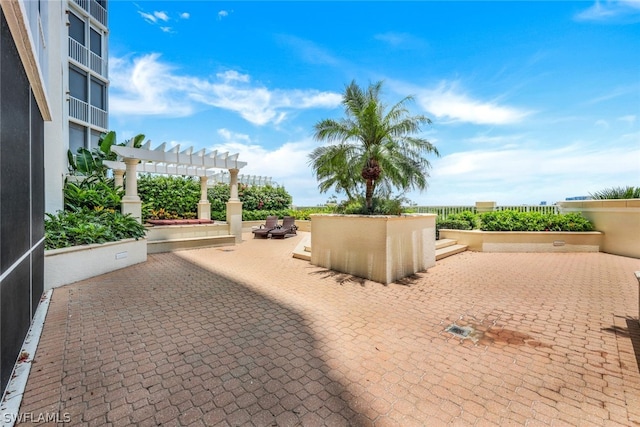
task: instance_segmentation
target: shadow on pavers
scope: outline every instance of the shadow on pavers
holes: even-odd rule
[[[59,412],[69,415],[73,424],[107,423],[181,425],[201,420],[208,425],[227,422],[231,425],[295,425],[306,424],[359,426],[361,416],[349,406],[354,399],[345,386],[335,379],[323,358],[323,349],[302,315],[220,274],[210,271],[172,254],[155,254],[143,263],[58,289],[69,297],[60,299],[58,310],[68,310],[66,328],[73,333],[67,335],[63,360],[47,360],[46,348],[38,350],[34,361],[44,368],[40,374],[46,379],[47,369],[61,369],[63,373],[60,396]],[[39,378],[32,377],[25,393],[25,402],[37,400]],[[21,413],[37,413],[49,410],[31,405],[21,407]]]
[[[627,326],[627,328],[620,327],[615,325],[610,327],[604,328],[601,330],[608,332],[614,333],[622,337],[628,338],[631,340],[636,360],[637,365],[640,373],[640,321],[639,319],[627,316],[624,316]]]

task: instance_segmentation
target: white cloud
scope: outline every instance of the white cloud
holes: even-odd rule
[[[448,119],[455,122],[466,122],[484,125],[488,124],[501,125],[519,123],[532,112],[512,107],[499,105],[495,102],[477,100],[462,92],[456,83],[443,82],[434,89],[420,89],[415,96],[417,104],[440,119]]]
[[[481,149],[454,153],[432,161],[433,167],[429,190],[426,196],[413,195],[419,204],[470,204],[482,200],[493,200],[501,204],[537,203],[543,200],[553,203],[571,196],[581,196],[608,186],[625,185],[636,180],[640,171],[640,149],[631,142],[639,137],[635,135],[623,136],[612,146],[599,146],[595,148],[587,142],[576,142],[568,146],[546,150],[526,148],[513,148]]]
[[[315,43],[311,41],[290,35],[279,35],[279,40],[285,44],[293,48],[300,57],[305,61],[311,64],[338,66],[343,62],[328,51]]]
[[[277,183],[286,187],[288,191],[294,198],[294,203],[299,205],[311,203],[311,196],[318,197],[317,182],[307,165],[309,153],[317,144],[310,139],[292,142],[288,142],[270,149],[265,148],[264,146],[253,143],[247,135],[235,133],[226,129],[219,129],[218,134],[223,138],[223,142],[214,145],[209,148],[221,152],[238,153],[240,161],[247,162],[247,166],[241,169],[241,174],[269,177]]]
[[[429,46],[426,41],[407,33],[389,32],[374,35],[374,39],[381,41],[395,48],[414,49],[423,49]]]
[[[340,103],[342,98],[340,94],[309,89],[305,90],[292,90],[270,89],[258,83],[253,83],[249,75],[230,70],[216,74],[216,80],[178,74],[175,68],[160,61],[160,54],[149,54],[135,58],[111,58],[110,63],[111,88],[110,95],[110,110],[112,114],[143,115],[161,115],[178,117],[192,114],[196,109],[206,105],[233,111],[237,113],[246,120],[256,125],[277,124],[286,119],[288,113],[295,110],[319,108],[336,108]]]
[[[618,117],[617,120],[620,121],[625,122],[630,125],[634,124],[636,122],[637,118],[637,116],[635,115],[624,115],[626,116]]]
[[[243,82],[249,82],[250,76],[246,74],[242,74],[237,71],[233,70],[228,70],[223,72],[215,74],[217,75],[215,76],[227,83],[234,81]]]
[[[180,18],[183,19],[188,19],[190,18],[190,14],[186,12],[184,12],[180,14]]]
[[[217,15],[219,20],[220,20],[229,16],[229,12],[225,10],[220,10]]]
[[[154,11],[153,14],[156,18],[162,21],[167,22],[169,21],[169,17],[167,13],[163,11]]]
[[[179,117],[191,114],[194,110],[190,102],[180,95],[180,89],[188,85],[188,79],[172,75],[172,70],[169,66],[158,61],[159,54],[150,54],[131,60],[127,58],[110,58],[110,113],[116,115],[120,114],[131,115],[169,115]]]
[[[615,1],[609,0],[603,1],[597,0],[591,7],[575,15],[574,19],[578,21],[612,22],[615,23],[635,23],[640,21],[640,0],[621,0]]]
[[[162,26],[160,27],[161,31],[162,31],[166,33],[172,33],[173,31],[171,27]]]
[[[138,12],[143,19],[150,23],[155,23],[157,22],[157,18],[152,14],[147,13],[140,11],[138,11]]]
[[[603,129],[607,129],[609,128],[609,124],[607,121],[600,119],[595,122],[595,126],[605,128]]]

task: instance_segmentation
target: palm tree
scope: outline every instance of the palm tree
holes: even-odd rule
[[[371,212],[373,205],[373,196],[377,187],[381,184],[388,188],[395,187],[404,190],[415,189],[424,190],[427,186],[428,170],[431,166],[425,156],[431,153],[439,155],[435,146],[425,139],[414,135],[420,132],[422,125],[431,123],[430,119],[422,115],[411,116],[405,104],[414,99],[409,95],[387,110],[380,98],[382,82],[370,84],[366,92],[353,81],[345,89],[342,103],[345,108],[346,117],[339,120],[325,119],[315,124],[314,139],[327,142],[331,145],[315,148],[309,156],[309,163],[312,167],[319,182],[319,189],[323,193],[334,187],[338,193],[345,192],[350,201],[364,189],[367,210]]]

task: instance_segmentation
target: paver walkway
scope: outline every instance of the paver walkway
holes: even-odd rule
[[[464,253],[438,262],[436,266],[403,283],[386,286],[326,271],[290,256],[301,235],[285,240],[253,240],[245,234],[246,241],[236,246],[151,255],[145,263],[55,290],[21,409],[23,416],[56,413],[72,425],[293,426],[534,425],[640,426],[640,328],[638,324],[638,285],[633,272],[640,269],[640,260],[599,253],[543,254]],[[461,339],[444,330],[453,323],[474,328],[471,338]]]

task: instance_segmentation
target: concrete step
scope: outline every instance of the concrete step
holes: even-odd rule
[[[440,249],[457,244],[457,241],[453,239],[438,239],[440,240],[436,240],[436,250]]]
[[[147,240],[147,253],[150,254],[176,251],[181,250],[202,248],[211,247],[235,245],[235,235],[220,235],[218,236],[211,236],[187,238],[179,238],[152,240]]]
[[[468,247],[467,245],[453,244],[454,245],[447,246],[436,250],[436,261],[440,260],[447,257],[466,251]]]
[[[301,240],[293,251],[293,258],[299,259],[307,261],[311,261],[311,235],[307,235]]]

